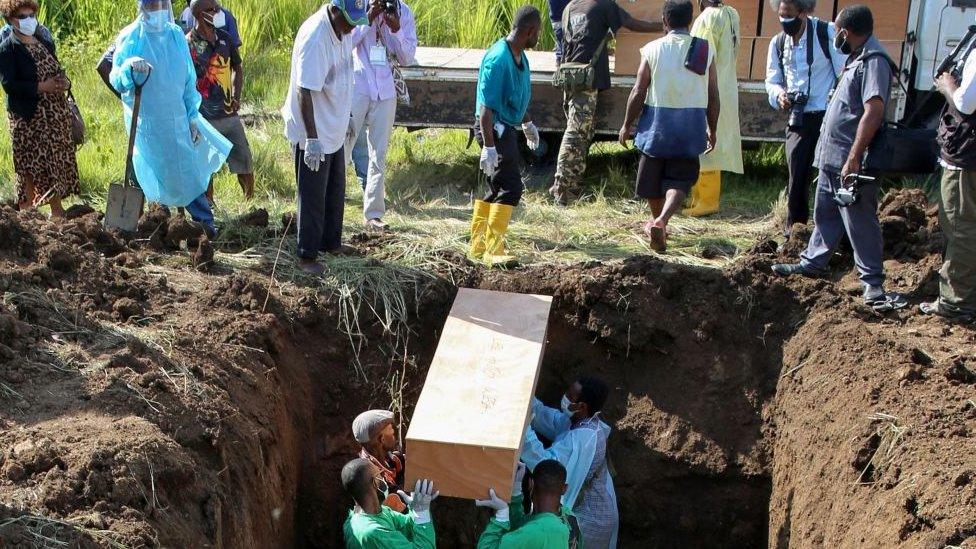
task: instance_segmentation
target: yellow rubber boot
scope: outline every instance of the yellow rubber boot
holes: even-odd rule
[[[699,180],[693,188],[693,195],[696,198],[691,207],[687,208],[682,211],[682,215],[697,217],[710,215],[719,212],[721,185],[721,171],[700,172]]]
[[[515,257],[506,254],[505,237],[514,208],[514,206],[492,203],[489,210],[486,235],[486,248],[483,258],[485,263],[490,266],[506,266],[516,263]]]
[[[689,194],[685,201],[685,206],[682,212],[684,215],[684,212],[693,210],[699,202],[699,184],[696,184],[692,186]]]
[[[469,257],[473,260],[481,260],[484,254],[486,246],[486,233],[490,204],[482,200],[475,200],[471,223],[471,230],[469,252]]]

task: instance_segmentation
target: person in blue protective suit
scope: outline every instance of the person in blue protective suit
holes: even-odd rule
[[[601,411],[607,397],[608,389],[604,382],[592,377],[582,377],[571,385],[562,398],[560,409],[549,408],[537,399],[533,399],[532,408],[533,419],[525,434],[521,459],[532,472],[544,460],[555,459],[565,467],[567,489],[562,498],[562,505],[570,509],[578,519],[584,548],[589,549],[616,548],[619,521],[616,497],[607,462],[607,441],[611,428],[601,420]],[[547,449],[539,439],[540,435],[553,442]]]
[[[216,232],[211,206],[205,195],[212,174],[222,167],[233,145],[215,130],[200,114],[201,96],[196,87],[196,75],[184,34],[174,22],[170,0],[139,0],[139,14],[135,21],[120,32],[117,38],[110,79],[111,86],[121,94],[125,110],[125,125],[129,129],[136,84],[144,82],[133,159],[135,174],[147,200],[167,206],[185,207],[194,220],[203,224],[212,238]]]

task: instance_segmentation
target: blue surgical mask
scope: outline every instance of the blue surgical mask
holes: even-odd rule
[[[169,21],[170,14],[168,10],[156,10],[145,13],[145,24],[150,31],[157,32],[162,30]]]
[[[224,28],[226,24],[226,19],[223,11],[219,11],[215,14],[214,14],[211,21],[213,26],[216,28]]]
[[[27,17],[18,21],[18,31],[22,34],[26,36],[32,36],[35,34],[38,24],[36,17]]]

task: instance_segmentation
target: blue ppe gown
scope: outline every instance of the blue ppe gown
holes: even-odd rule
[[[571,509],[579,521],[584,549],[614,549],[617,544],[619,519],[616,496],[611,476],[608,469],[606,451],[610,427],[600,419],[599,414],[573,424],[569,417],[560,410],[548,407],[536,398],[532,403],[533,419],[525,434],[521,458],[531,472],[542,460],[553,459],[559,461],[567,470],[567,490],[561,499],[563,506]],[[546,448],[539,439],[537,433],[552,441],[551,447]]]
[[[111,85],[123,95],[126,130],[129,130],[135,93],[133,78],[142,83],[145,74],[131,72],[131,60],[136,57],[146,60],[153,68],[143,89],[133,159],[136,176],[147,200],[167,206],[185,207],[206,192],[211,177],[224,163],[233,146],[198,113],[202,98],[196,87],[196,77],[185,36],[175,24],[168,23],[158,32],[150,32],[140,18],[121,31],[116,41],[116,49],[110,79]],[[190,128],[191,122],[200,131],[200,138],[195,144],[191,138]]]

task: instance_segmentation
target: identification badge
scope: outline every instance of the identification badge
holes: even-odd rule
[[[383,45],[377,44],[378,45],[371,46],[369,52],[369,59],[372,66],[388,66],[387,50]]]

